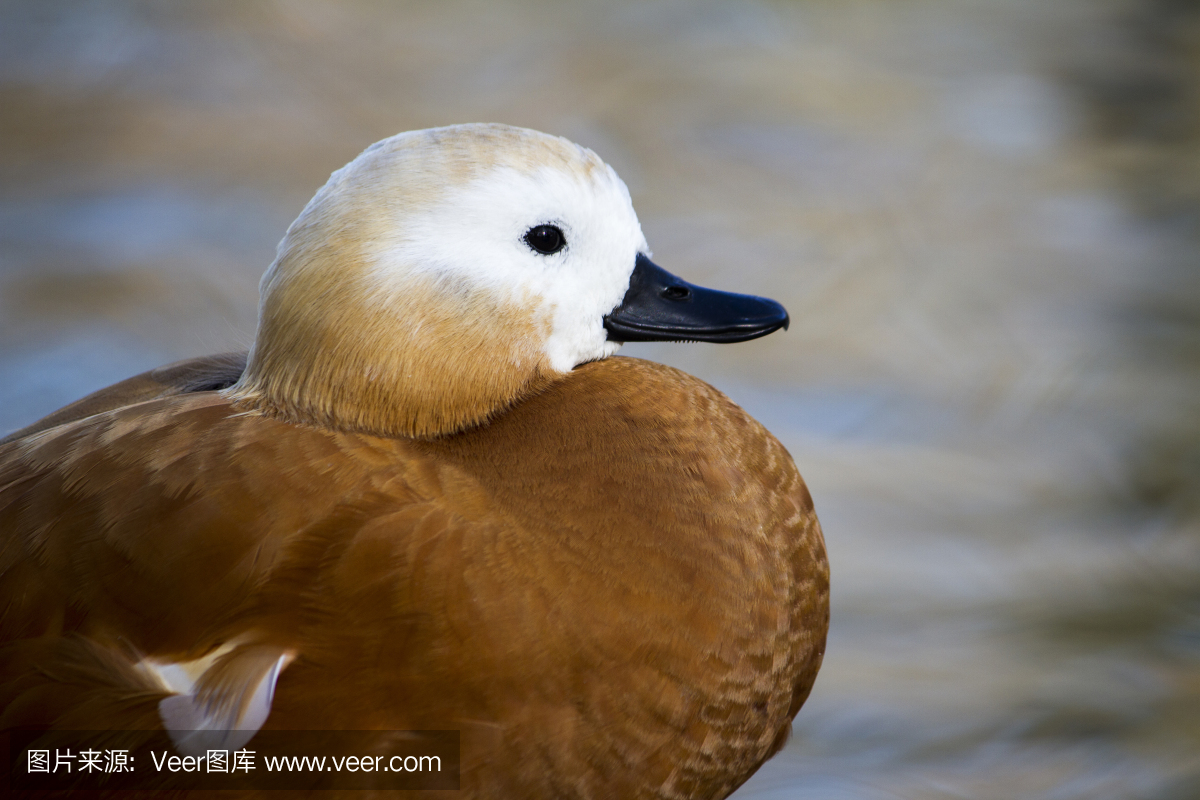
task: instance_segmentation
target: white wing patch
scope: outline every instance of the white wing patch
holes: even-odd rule
[[[201,757],[209,750],[237,750],[249,742],[269,717],[277,679],[296,654],[278,647],[259,644],[228,644],[204,657],[190,662],[167,663],[144,660],[140,665],[160,681],[164,687],[175,693],[159,702],[159,716],[177,750],[183,755]]]

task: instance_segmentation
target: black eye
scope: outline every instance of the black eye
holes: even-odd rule
[[[541,254],[548,255],[559,252],[565,245],[565,238],[561,230],[557,226],[549,225],[539,225],[530,229],[524,237],[524,241],[534,250]]]

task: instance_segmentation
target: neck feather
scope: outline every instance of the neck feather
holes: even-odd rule
[[[549,324],[532,305],[499,304],[484,291],[460,291],[448,301],[444,288],[414,283],[401,301],[371,300],[367,292],[346,292],[344,282],[337,298],[318,291],[292,292],[287,286],[275,288],[261,309],[259,329],[243,379],[229,391],[241,407],[293,422],[379,435],[428,438],[458,432],[485,422],[522,399],[543,389],[559,376],[536,345],[546,337]],[[434,295],[443,299],[438,303],[427,302]]]

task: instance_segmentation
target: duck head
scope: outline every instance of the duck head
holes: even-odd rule
[[[425,437],[456,432],[481,423],[581,364],[613,355],[622,342],[659,340],[742,341],[787,326],[787,312],[774,301],[693,287],[653,264],[625,184],[595,153],[561,138],[504,125],[474,124],[403,133],[375,144],[331,177],[289,228],[261,284],[259,326],[243,378],[229,392],[244,406],[292,421],[377,434]]]

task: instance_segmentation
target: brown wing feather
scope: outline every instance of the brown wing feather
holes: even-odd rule
[[[232,385],[239,379],[245,368],[247,356],[246,352],[233,352],[183,360],[145,372],[104,388],[66,406],[39,420],[0,439],[0,445],[17,440],[56,426],[97,414],[150,400],[182,394],[223,389]]]

